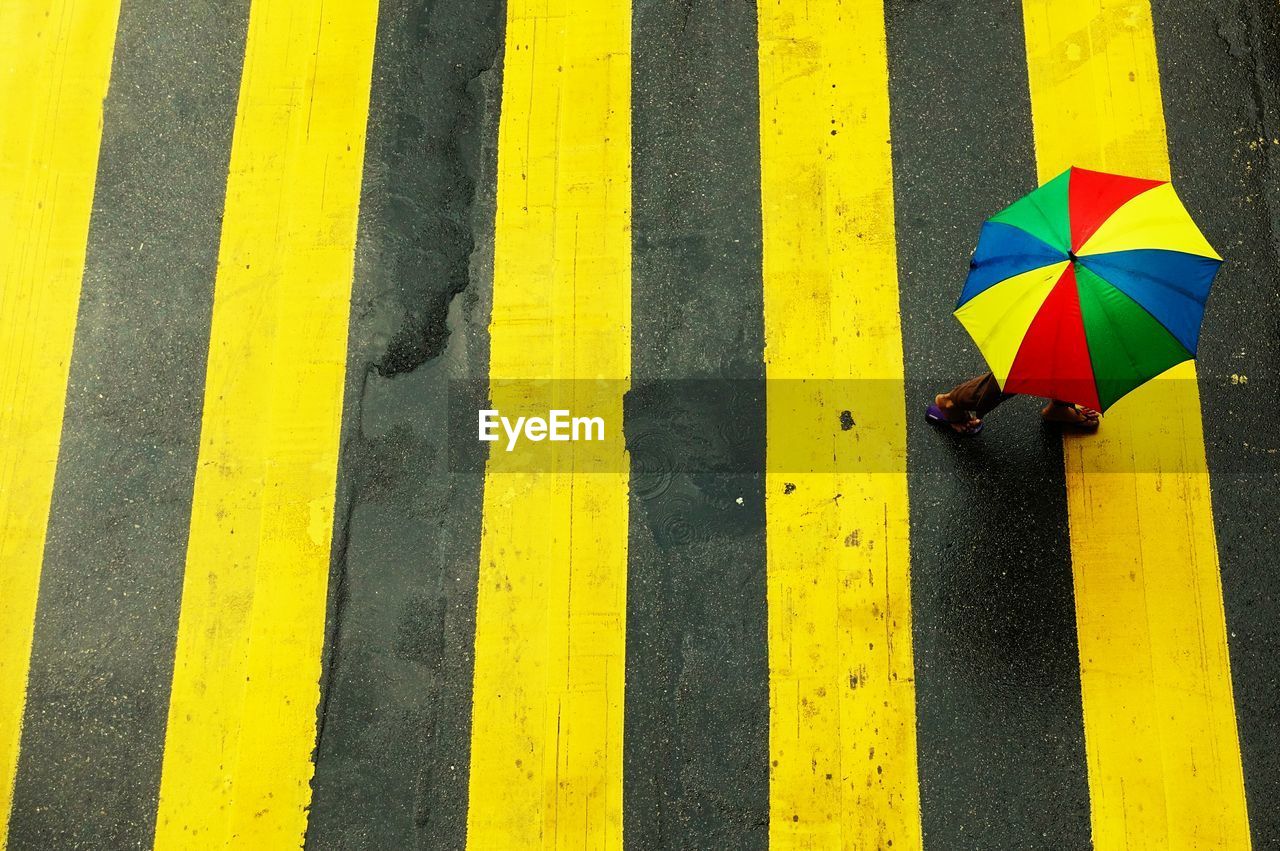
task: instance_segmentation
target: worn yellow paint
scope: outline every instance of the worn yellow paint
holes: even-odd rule
[[[508,12],[499,152],[490,366],[492,406],[505,416],[546,413],[550,406],[604,419],[610,439],[602,443],[528,444],[509,453],[495,444],[486,471],[476,629],[468,836],[470,849],[622,847],[622,754],[628,474],[621,438],[622,400],[630,370],[630,5],[616,0],[510,0]]]
[[[771,784],[770,844],[776,848],[920,848],[921,841],[910,608],[905,406],[895,242],[886,49],[882,3],[784,0],[759,7],[759,45],[768,447],[767,495]],[[855,427],[842,431],[840,413],[850,410]]]
[[[1097,436],[1068,438],[1065,453],[1094,844],[1097,849],[1248,849],[1250,844],[1198,392],[1194,367],[1188,362],[1125,398],[1109,411]],[[1038,171],[1045,180],[1071,165],[1160,179],[1169,178],[1168,153],[1150,8],[1146,0],[1023,0]]]
[[[376,0],[253,0],[234,134],[215,292],[203,416],[156,831],[157,848],[286,848],[300,846],[305,829],[318,694],[354,249],[377,6]]]
[[[103,106],[111,65],[120,0],[26,0],[0,4],[0,576],[4,577],[0,599],[0,847],[4,846],[12,797],[48,512],[52,495],[101,137]]]

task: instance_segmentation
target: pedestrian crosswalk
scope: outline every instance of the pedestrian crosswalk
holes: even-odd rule
[[[914,491],[903,330],[922,320],[903,310],[904,241],[916,238],[895,203],[912,183],[897,178],[890,75],[894,45],[885,38],[895,1],[763,0],[735,15],[756,41],[761,278],[740,283],[762,301],[765,428],[763,594],[748,582],[715,598],[744,633],[767,630],[767,705],[740,709],[767,748],[768,800],[757,801],[736,776],[677,814],[633,812],[629,781],[638,764],[671,758],[624,721],[631,709],[707,693],[724,673],[674,635],[682,677],[701,678],[701,690],[640,694],[628,621],[630,544],[678,549],[685,536],[655,534],[639,505],[622,439],[566,449],[532,468],[519,454],[491,451],[483,475],[472,671],[451,693],[469,696],[466,777],[465,825],[414,812],[415,843],[466,848],[623,848],[631,820],[657,819],[664,848],[701,819],[742,848],[1062,847],[1050,836],[930,834],[928,766],[943,758],[925,712],[912,577],[921,512],[964,512]],[[138,702],[137,716],[164,740],[161,776],[147,792],[157,848],[347,847],[307,827],[325,706],[326,641],[334,610],[335,483],[348,462],[341,449],[353,283],[366,233],[361,220],[371,84],[381,55],[378,0],[252,0],[226,186],[181,598],[176,608],[170,692]],[[1279,839],[1247,804],[1241,738],[1249,732],[1234,699],[1215,514],[1195,368],[1186,363],[1116,405],[1099,437],[1062,440],[1075,618],[1089,826],[1095,848],[1244,849]],[[634,146],[680,146],[690,139],[632,137],[636,0],[507,0],[504,16],[493,245],[492,304],[485,340],[489,406],[518,415],[562,407],[621,425],[640,336],[633,331],[633,256]],[[72,785],[14,796],[31,779],[18,764],[24,719],[45,710],[26,690],[33,630],[53,600],[41,580],[110,71],[139,48],[115,37],[121,0],[34,0],[0,7],[0,355],[0,848],[54,847],[62,841],[13,815],[39,796],[86,797]],[[1021,0],[1026,77],[997,83],[1027,88],[1036,170],[1046,180],[1071,165],[1167,179],[1171,172],[1155,26],[1149,0]],[[404,793],[387,808],[414,808],[423,771],[389,758],[359,766]],[[698,268],[725,262],[697,235],[673,250],[696,292]],[[351,712],[371,730],[379,714],[414,723],[395,694],[373,695]],[[731,723],[724,705],[707,702],[666,715],[709,730]],[[115,673],[67,658],[70,691]],[[104,735],[80,758],[93,761],[118,746]],[[729,474],[697,469],[689,480],[706,485]],[[397,461],[410,476],[427,460],[407,453]],[[963,544],[930,557],[964,560]],[[439,725],[403,736],[448,736]],[[1021,808],[1002,802],[1016,831]]]

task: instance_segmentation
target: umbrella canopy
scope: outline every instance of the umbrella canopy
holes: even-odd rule
[[[1124,395],[1173,366],[1195,356],[1206,299],[1221,260],[1190,217],[1169,182],[1071,168],[985,222],[955,314],[973,338],[1004,391],[1067,400],[1104,411]]]

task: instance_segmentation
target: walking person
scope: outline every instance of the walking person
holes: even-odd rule
[[[948,392],[935,396],[934,403],[927,408],[926,417],[931,423],[948,427],[958,434],[971,437],[982,431],[986,414],[1003,402],[1019,394],[1003,392],[993,373],[988,373],[963,382]],[[1091,408],[1060,400],[1050,400],[1040,412],[1044,421],[1076,428],[1086,431],[1094,431],[1100,426],[1100,413]]]
[[[1045,421],[1092,433],[1100,426],[1100,414],[1139,386],[1195,356],[1206,300],[1222,259],[1199,230],[1167,180],[1153,180],[1071,167],[984,222],[954,314],[970,335],[991,370],[935,397],[927,409],[928,421],[968,437],[981,432],[986,414],[1013,395],[1024,394],[1050,399],[1039,413]]]

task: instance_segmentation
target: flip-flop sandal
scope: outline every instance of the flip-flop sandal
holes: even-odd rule
[[[1073,405],[1072,408],[1084,416],[1083,420],[1071,420],[1049,419],[1042,417],[1043,421],[1048,424],[1090,433],[1097,431],[1100,425],[1101,414],[1095,410],[1078,405]]]
[[[985,426],[985,422],[981,420],[973,427],[961,430],[957,430],[952,426],[960,424],[948,419],[936,403],[928,406],[926,410],[926,419],[932,424],[938,426],[944,426],[954,434],[963,437],[970,437],[975,436],[981,432]]]

